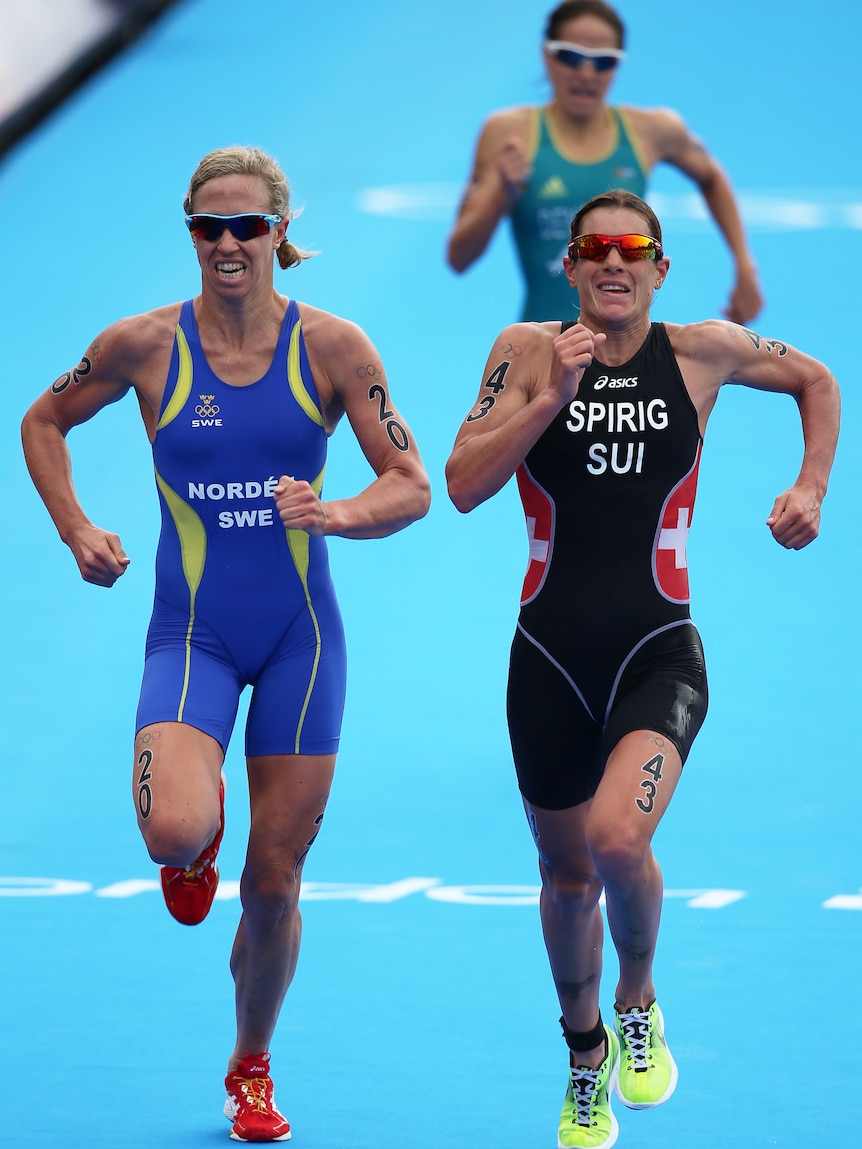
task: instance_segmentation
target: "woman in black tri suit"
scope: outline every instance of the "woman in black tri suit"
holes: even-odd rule
[[[719,319],[688,325],[650,323],[650,302],[668,274],[659,221],[646,202],[617,188],[590,199],[574,218],[564,272],[581,297],[580,323],[520,323],[504,329],[491,352],[477,402],[462,426],[446,469],[450,495],[459,511],[470,511],[516,475],[527,523],[530,556],[511,655],[507,707],[516,772],[540,863],[542,926],[570,1053],[569,1084],[560,1120],[558,1146],[607,1149],[618,1137],[610,1093],[632,1108],[650,1108],[668,1099],[677,1084],[677,1068],[667,1047],[652,974],[662,899],[662,876],[650,846],[707,709],[707,681],[701,641],[690,618],[686,552],[705,426],[722,384],[730,382],[790,395],[799,405],[806,447],[799,477],[776,500],[766,522],[779,545],[797,550],[815,539],[837,438],[839,411],[838,388],[827,367],[789,346]],[[619,967],[613,1027],[604,1025],[599,1008],[603,923],[598,901],[603,889]]]

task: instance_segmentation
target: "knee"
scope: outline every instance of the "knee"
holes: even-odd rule
[[[212,841],[218,829],[218,825],[200,825],[182,818],[166,815],[149,819],[141,824],[141,832],[150,857],[156,864],[177,867],[184,867],[190,865]]]
[[[592,911],[598,903],[602,890],[601,880],[596,870],[563,866],[559,866],[544,860],[540,865],[542,881],[542,897],[545,902],[561,913],[569,915]]]
[[[588,827],[587,839],[592,858],[604,885],[624,886],[634,881],[650,856],[650,841],[637,832],[637,828],[618,824],[612,825],[601,824]]]
[[[294,867],[280,862],[261,865],[247,865],[242,877],[240,890],[243,910],[247,920],[257,933],[273,933],[297,911],[300,888],[300,878]]]

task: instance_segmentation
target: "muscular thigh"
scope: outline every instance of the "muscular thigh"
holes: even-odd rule
[[[560,665],[518,631],[512,645],[507,703],[510,737],[521,793],[530,803],[548,810],[563,810],[590,799],[596,792],[615,748],[632,731],[651,731],[666,742],[684,763],[707,712],[708,693],[704,655],[697,630],[689,621],[649,637],[622,666],[604,727],[592,717],[575,683]]]
[[[334,755],[279,755],[248,757],[248,770],[251,823],[247,861],[252,870],[289,866],[296,875],[321,828],[334,774],[335,759]]]
[[[246,756],[253,757],[295,755],[308,756],[333,755],[338,751],[346,688],[346,653],[342,623],[334,596],[326,596],[315,602],[313,612],[302,612],[274,649],[255,681],[246,730]]]
[[[603,777],[591,805],[588,821],[588,836],[592,846],[636,855],[646,851],[661,820],[669,806],[682,772],[682,762],[676,747],[654,731],[638,730],[626,734],[613,750],[606,765]]]
[[[244,685],[241,675],[215,644],[204,643],[199,635],[194,642],[187,642],[185,631],[170,633],[166,629],[155,638],[149,636],[136,720],[136,730],[156,724],[185,724],[195,728],[217,741],[225,754],[234,727],[240,695]]]
[[[603,739],[603,755],[606,761],[625,735],[633,731],[652,731],[676,748],[684,764],[705,718],[708,706],[708,688],[704,655],[700,637],[694,625],[689,622],[651,636],[630,658],[623,669],[612,703]]]
[[[217,825],[219,816],[219,784],[224,755],[218,741],[191,725],[174,722],[161,722],[146,726],[137,732],[135,740],[132,785],[138,823],[143,832],[152,832],[159,823],[163,825],[170,820],[186,824],[192,834],[211,825]]]
[[[595,872],[586,839],[586,826],[591,806],[589,801],[568,809],[552,810],[539,807],[524,799],[524,806],[530,830],[537,849],[543,876],[549,872],[581,880],[590,880]]]
[[[572,682],[554,662],[518,631],[512,643],[507,694],[507,715],[514,762],[522,795],[531,804],[545,810],[565,810],[588,800],[596,790],[602,773],[602,728],[588,713]]]
[[[594,799],[589,828],[591,840],[598,837],[635,852],[646,848],[669,804],[693,742],[705,718],[708,702],[706,671],[699,635],[690,622],[653,635],[630,659],[621,676],[604,734],[603,756],[606,760],[602,779]]]
[[[338,605],[331,587],[325,587],[310,601],[279,618],[247,623],[244,631],[233,618],[232,627],[223,628],[198,618],[189,634],[188,620],[164,607],[154,612],[148,633],[144,673],[137,715],[137,728],[160,722],[186,722],[217,740],[225,753],[234,728],[241,692],[250,684],[253,688],[246,731],[246,756],[293,754],[332,754],[338,749],[346,686],[346,655],[343,628]]]

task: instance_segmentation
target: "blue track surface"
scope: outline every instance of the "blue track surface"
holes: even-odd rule
[[[306,865],[305,946],[272,1051],[277,1094],[301,1149],[424,1149],[441,1145],[552,1149],[565,1080],[565,1054],[538,924],[536,864],[515,787],[503,717],[505,668],[526,554],[523,520],[512,488],[465,519],[447,503],[442,468],[496,332],[517,313],[519,290],[507,235],[461,280],[444,267],[443,246],[481,121],[492,108],[545,99],[538,46],[546,6],[532,2],[297,5],[266,0],[186,0],[0,167],[6,272],[1,290],[7,367],[0,399],[0,464],[6,521],[3,595],[5,768],[0,773],[0,1065],[6,1098],[0,1145],[154,1149],[226,1144],[222,1079],[233,1036],[229,957],[248,819],[240,738],[230,750],[222,897],[199,929],[180,928],[165,912],[130,804],[131,735],[151,589],[158,514],[148,446],[131,399],[71,436],[78,492],[93,521],[120,533],[133,566],[111,593],[83,584],[26,477],[16,431],[23,411],[113,319],[196,294],[200,280],[180,215],[187,179],[202,153],[229,142],[257,143],[280,157],[304,213],[292,226],[293,240],[322,254],[276,280],[280,290],[358,321],[374,338],[432,477],[436,500],[427,519],[390,540],[330,546],[350,643],[351,677],[337,781],[324,830]],[[860,1082],[855,1002],[862,932],[859,753],[851,721],[860,697],[860,418],[857,284],[862,237],[857,16],[843,2],[642,6],[626,2],[631,51],[614,91],[618,101],[677,108],[726,166],[742,199],[768,304],[756,327],[828,362],[844,387],[845,425],[820,539],[802,554],[783,553],[763,525],[776,494],[794,480],[802,447],[793,403],[743,390],[722,394],[709,430],[690,550],[694,617],[705,637],[712,707],[656,846],[668,886],[656,979],[681,1082],[671,1103],[651,1113],[620,1113],[620,1145],[640,1149],[817,1149],[858,1144]],[[652,186],[673,268],[655,317],[687,322],[719,313],[730,280],[727,253],[711,225],[698,217],[684,181],[660,172]],[[369,477],[346,424],[333,440],[327,494],[351,494]]]

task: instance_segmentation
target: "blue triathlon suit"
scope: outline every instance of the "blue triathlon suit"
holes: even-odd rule
[[[308,481],[321,494],[328,443],[321,406],[308,362],[296,302],[289,301],[271,366],[262,378],[248,386],[231,386],[215,376],[202,351],[192,300],[182,304],[153,450],[162,521],[156,560],[155,603],[147,637],[144,673],[135,730],[156,722],[184,722],[213,736],[226,752],[244,687],[253,686],[244,743],[246,755],[331,754],[338,749],[345,694],[346,656],[342,621],[331,580],[325,539],[282,526],[272,492],[281,474]]]
[[[646,190],[646,165],[637,151],[624,108],[608,108],[614,137],[607,152],[586,163],[568,157],[557,139],[544,109],[534,108],[529,155],[533,170],[524,192],[514,206],[511,215],[512,232],[527,292],[520,319],[526,321],[543,321],[563,315],[577,316],[579,299],[564,274],[562,260],[567,253],[572,219],[581,206],[595,195],[613,188],[624,188],[643,198]]]
[[[610,369],[595,359],[583,376],[576,399],[562,408],[516,472],[530,540],[530,560],[523,587],[519,620],[511,651],[507,708],[514,759],[522,795],[539,808],[563,810],[589,799],[597,790],[609,754],[624,735],[637,730],[655,731],[676,747],[684,763],[709,704],[702,643],[690,618],[686,541],[693,513],[702,443],[697,416],[662,323],[653,323],[643,344],[629,362]]]

